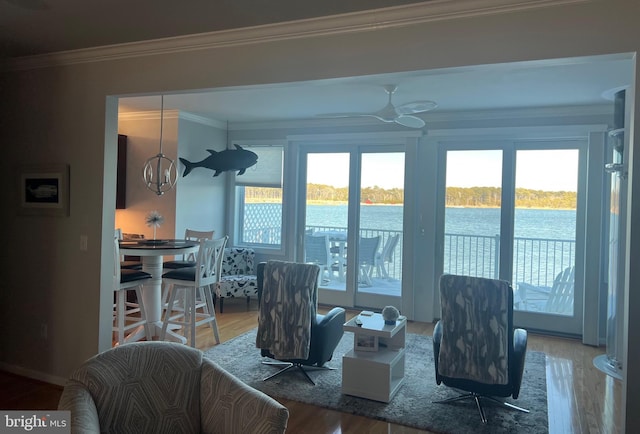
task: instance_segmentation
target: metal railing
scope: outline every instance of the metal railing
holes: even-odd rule
[[[572,266],[575,260],[575,241],[563,239],[533,238],[514,237],[513,283],[524,282],[537,286],[552,287],[555,276],[567,267]],[[498,278],[499,268],[500,237],[450,233],[446,233],[444,239],[444,272],[448,273],[493,278]],[[281,206],[254,207],[251,213],[243,215],[243,228],[241,228],[241,240],[242,244],[263,245],[280,245],[282,234]],[[402,256],[403,244],[401,235],[399,241],[394,250],[392,262],[386,264],[388,274],[391,279],[402,280]],[[392,230],[376,229],[360,229],[360,237],[381,236],[380,252],[389,237],[402,232]],[[347,231],[346,227],[326,226],[307,226],[306,229],[313,231]]]
[[[575,241],[558,239],[514,237],[514,254],[512,283],[525,282],[536,286],[551,287],[555,277],[566,268],[573,265],[575,260]],[[490,278],[498,278],[499,274],[500,235],[486,236],[445,233],[444,264],[444,272],[448,273]]]
[[[379,253],[381,253],[386,243],[391,236],[398,234],[401,234],[391,257],[394,259],[390,262],[384,263],[390,280],[401,280],[402,274],[402,248],[403,243],[401,231],[374,229],[360,229],[360,237],[366,237],[368,238],[377,236],[381,237],[379,248]],[[346,232],[347,228],[343,227],[327,226],[306,226],[306,230],[313,232]],[[374,277],[382,277],[376,268],[374,272]]]

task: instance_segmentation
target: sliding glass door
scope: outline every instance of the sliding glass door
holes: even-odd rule
[[[400,306],[403,264],[402,259],[404,208],[404,171],[405,163],[403,146],[367,146],[354,144],[350,146],[333,147],[306,147],[300,154],[301,183],[305,188],[300,197],[304,213],[301,255],[305,262],[318,264],[321,268],[320,289],[320,301],[328,304],[374,308],[378,309],[390,304]]]
[[[358,211],[358,243],[356,299],[356,305],[379,308],[391,304],[399,306],[399,300],[401,296],[402,272],[402,259],[404,202],[405,152],[360,152],[360,173]]]
[[[554,142],[507,143],[490,146],[467,146],[463,150],[452,146],[443,149],[446,155],[446,170],[444,214],[443,273],[449,273],[503,279],[511,282],[514,290],[514,320],[517,324],[531,328],[562,333],[582,334],[582,287],[576,282],[577,250],[583,240],[577,237],[580,212],[577,194],[581,188],[578,175],[581,155],[579,142]]]

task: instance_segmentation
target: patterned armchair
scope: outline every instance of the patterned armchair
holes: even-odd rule
[[[254,269],[255,253],[253,249],[236,247],[230,247],[225,250],[220,281],[217,285],[216,290],[216,295],[219,302],[219,309],[221,314],[223,311],[223,302],[224,298],[237,297],[246,296],[247,304],[249,308],[250,298],[258,295],[257,279]]]
[[[92,357],[73,373],[67,383],[60,399],[58,409],[71,411],[71,433],[125,432],[148,433],[285,433],[289,414],[287,408],[263,393],[245,384],[208,359],[204,358],[201,351],[180,344],[156,341],[135,343],[119,346]]]
[[[487,422],[480,398],[492,400],[509,408],[529,413],[527,410],[499,400],[493,397],[509,397],[518,398],[524,369],[527,341],[527,331],[513,328],[513,291],[510,284],[505,281],[474,277],[451,275],[442,275],[440,281],[441,311],[441,320],[435,325],[433,340],[436,382],[468,393],[438,402],[444,403],[473,398],[480,413],[482,424]]]

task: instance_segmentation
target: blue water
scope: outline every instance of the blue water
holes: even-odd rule
[[[526,238],[546,238],[553,239],[574,240],[576,232],[576,210],[522,209],[515,209],[515,236]],[[446,208],[445,233],[494,236],[500,234],[500,210],[495,208]],[[403,206],[390,206],[369,205],[361,207],[361,229],[371,229],[402,230]],[[307,205],[307,226],[320,226],[347,227],[347,205]]]

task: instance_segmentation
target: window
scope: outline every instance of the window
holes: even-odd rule
[[[279,248],[282,242],[282,204],[283,146],[243,145],[244,149],[254,152],[258,155],[258,161],[256,165],[250,168],[242,175],[235,177],[235,212],[236,244],[258,247]]]

